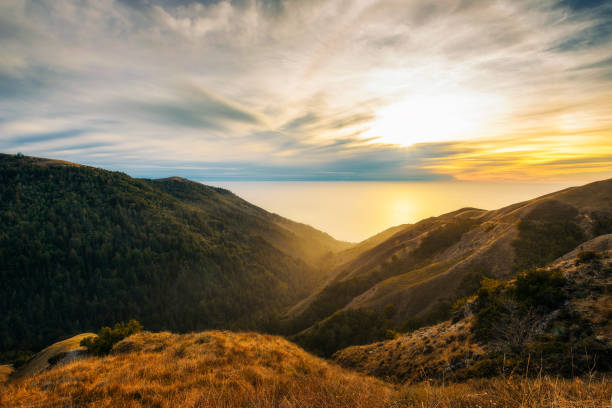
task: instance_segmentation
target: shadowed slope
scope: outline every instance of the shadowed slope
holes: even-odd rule
[[[290,221],[248,203],[228,191],[177,178],[158,180],[133,179],[125,174],[64,162],[20,156],[0,155],[0,282],[0,350],[37,350],[54,341],[87,330],[133,318],[139,319],[147,328],[183,331],[210,328],[261,328],[273,325],[274,316],[306,296],[326,279],[326,270],[320,266],[327,256],[348,246],[308,226]]]

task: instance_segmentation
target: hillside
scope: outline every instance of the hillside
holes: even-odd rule
[[[390,400],[391,388],[379,381],[341,369],[307,353],[282,338],[258,334],[210,331],[201,333],[178,335],[165,332],[136,334],[115,345],[110,356],[102,358],[88,358],[55,367],[41,375],[12,383],[0,393],[0,406],[64,406],[70,401],[79,406],[212,406],[216,407],[279,406],[319,407],[323,406],[386,407]]]
[[[194,330],[210,328],[265,328],[274,324],[274,316],[308,295],[328,277],[323,264],[332,254],[349,246],[317,230],[264,211],[227,191],[176,178],[157,180],[134,179],[124,174],[65,162],[21,156],[0,155],[0,311],[0,352],[19,350],[38,350],[54,341],[118,321],[138,318],[148,329]]]
[[[5,407],[158,407],[279,408],[345,408],[396,408],[407,407],[433,408],[480,407],[484,408],[601,407],[609,403],[611,384],[604,380],[565,380],[545,378],[530,380],[520,377],[475,381],[464,384],[437,386],[428,384],[396,386],[339,367],[307,353],[295,345],[279,337],[247,333],[210,331],[183,335],[142,332],[117,343],[107,357],[89,357],[57,364],[45,372],[0,385],[0,406]]]
[[[394,331],[408,331],[447,319],[450,315],[452,306],[457,299],[474,294],[484,277],[506,280],[525,270],[545,265],[590,239],[612,231],[612,179],[572,188],[493,211],[467,208],[401,227],[376,245],[357,251],[356,247],[340,252],[336,258],[343,261],[335,265],[326,284],[291,310],[285,320],[287,333],[299,333],[291,338],[306,348],[328,356],[339,349],[354,344],[363,344],[383,339]]]
[[[475,377],[506,375],[513,372],[536,375],[546,374],[571,376],[612,370],[612,235],[605,235],[585,243],[579,251],[572,251],[544,269],[523,274],[508,283],[491,280],[485,281],[477,296],[470,299],[456,311],[453,319],[434,326],[422,328],[392,340],[361,346],[354,346],[338,351],[333,358],[342,365],[369,374],[396,381],[459,380]]]
[[[17,368],[11,375],[11,380],[29,377],[45,371],[55,364],[60,361],[64,362],[82,357],[86,352],[86,348],[80,345],[81,340],[97,335],[93,333],[82,333],[72,337],[55,343],[47,347],[36,354],[24,364]]]

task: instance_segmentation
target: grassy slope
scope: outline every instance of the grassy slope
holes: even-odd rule
[[[396,381],[421,381],[432,378],[441,379],[462,379],[482,375],[491,375],[496,373],[481,373],[477,367],[495,354],[494,346],[486,342],[477,341],[472,330],[475,319],[469,312],[467,318],[462,318],[457,321],[447,321],[434,326],[423,328],[395,339],[362,346],[354,346],[338,351],[333,358],[344,366],[368,374]],[[612,235],[606,235],[587,242],[582,246],[582,250],[600,250],[601,259],[595,263],[577,263],[577,251],[573,251],[558,260],[548,268],[560,271],[568,280],[569,303],[564,309],[576,312],[582,318],[589,322],[590,337],[601,344],[607,344],[608,351],[612,349],[612,327],[610,321],[612,314],[612,294],[610,290],[612,283]],[[559,311],[553,311],[542,320],[546,322],[545,329],[549,331],[562,330],[568,323],[561,320]],[[568,324],[572,325],[579,323],[574,315]],[[569,339],[562,338],[561,342],[570,342],[582,339]],[[501,363],[494,371],[502,370]],[[533,366],[537,368],[538,362],[534,361]],[[581,349],[577,354],[585,353]]]
[[[327,260],[325,267],[328,272],[328,277],[326,281],[306,298],[299,302],[288,310],[286,317],[291,318],[300,315],[308,308],[311,303],[324,288],[326,284],[334,280],[343,267],[356,258],[363,255],[367,251],[377,246],[391,237],[396,233],[406,227],[405,225],[400,225],[388,229],[346,249],[339,251]]]
[[[0,393],[0,405],[13,406],[26,406],[33,404],[48,406],[61,406],[71,402],[79,406],[128,406],[271,407],[275,406],[326,407],[383,407],[390,400],[391,388],[376,380],[344,370],[308,354],[292,344],[278,337],[246,333],[212,332],[178,335],[167,333],[141,333],[124,340],[116,345],[111,355],[104,358],[91,358],[67,364],[25,381],[13,383]]]
[[[7,380],[12,373],[14,368],[10,365],[0,365],[0,384],[1,384]]]
[[[597,234],[611,232],[612,226],[612,180],[605,180],[580,187],[572,188],[493,211],[465,209],[422,221],[396,231],[392,236],[336,267],[333,280],[301,303],[291,316],[300,330],[317,322],[324,324],[327,318],[336,311],[348,308],[355,309],[363,308],[381,310],[391,303],[396,311],[392,318],[396,325],[409,318],[428,319],[442,304],[452,304],[456,298],[469,295],[483,275],[506,280],[523,268],[543,265]],[[473,226],[452,244],[432,253],[425,259],[415,259],[414,252],[428,235],[441,231],[448,223],[471,218]],[[356,290],[349,291],[351,279],[366,277],[376,271],[385,270],[395,256],[399,266],[391,277],[362,285]],[[346,282],[348,296],[338,296],[342,282]],[[332,288],[335,296],[325,296]]]
[[[328,235],[302,224],[295,223],[250,204],[228,191],[177,178],[158,180],[134,179],[121,173],[47,159],[0,155],[0,268],[0,350],[23,349],[37,350],[58,339],[130,318],[140,319],[148,328],[181,330],[233,327],[249,328],[260,327],[270,318],[307,295],[328,276],[320,262],[331,253],[347,248],[348,244],[336,241]]]
[[[448,246],[443,237],[439,240],[435,233],[443,232],[455,226],[464,224],[467,220],[451,213],[440,217],[426,219],[416,224],[393,230],[394,234],[381,241],[373,241],[374,245],[362,246],[363,252],[356,253],[351,249],[352,255],[347,261],[336,266],[327,285],[301,303],[299,308],[293,308],[289,316],[295,326],[301,330],[306,328],[318,321],[322,320],[349,304],[352,300],[377,284],[395,276],[417,269],[426,267],[432,254],[442,250]],[[418,251],[422,240],[433,233],[429,242],[441,248],[427,248],[427,251]],[[431,276],[423,276],[424,280]]]
[[[178,406],[231,408],[248,407],[308,408],[313,407],[397,408],[402,407],[441,408],[474,407],[490,408],[581,407],[602,407],[608,404],[612,385],[604,380],[563,380],[544,378],[529,380],[518,377],[476,381],[463,384],[396,386],[346,370],[306,353],[298,347],[278,337],[257,334],[210,331],[185,335],[165,333],[140,333],[124,340],[115,346],[109,357],[89,358],[56,366],[43,373],[0,386],[0,407],[61,407],[68,406],[91,407],[174,407]]]
[[[12,378],[22,378],[31,376],[39,373],[47,369],[51,366],[50,361],[67,353],[77,351],[86,351],[84,347],[80,346],[80,342],[84,339],[89,337],[96,336],[94,333],[83,333],[55,343],[36,354],[27,363],[20,367],[12,374]]]

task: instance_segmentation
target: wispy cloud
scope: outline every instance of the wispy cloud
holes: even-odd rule
[[[612,6],[609,2],[565,0],[488,2],[451,0],[429,2],[386,0],[311,1],[71,0],[5,0],[0,3],[0,150],[75,160],[145,176],[181,174],[199,178],[230,179],[319,179],[384,180],[456,178],[469,179],[556,179],[585,175],[612,176]]]

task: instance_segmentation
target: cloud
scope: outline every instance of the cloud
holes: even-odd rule
[[[181,170],[200,178],[401,180],[455,178],[569,178],[572,164],[579,174],[612,174],[609,151],[612,125],[612,45],[612,6],[606,1],[506,1],[488,2],[449,0],[430,2],[387,0],[308,1],[74,0],[3,0],[0,5],[0,149],[78,161],[142,175],[172,175]],[[391,128],[395,136],[383,134]]]
[[[547,135],[540,134],[529,137],[522,135],[492,140],[476,140],[447,144],[446,148],[426,159],[422,166],[434,172],[453,174],[456,178],[466,180],[536,180],[540,179],[559,180],[577,179],[589,175],[599,175],[603,178],[610,177],[610,163],[612,163],[612,132],[605,130],[601,132],[566,132],[562,135],[557,134]],[[440,146],[432,145],[435,153]]]
[[[224,99],[196,86],[183,86],[174,98],[165,97],[157,100],[126,101],[124,105],[128,111],[132,111],[134,115],[143,114],[145,118],[170,126],[183,126],[197,128],[221,130],[226,128],[224,123],[236,123],[259,124],[262,120],[257,113],[251,112],[237,103]]]

